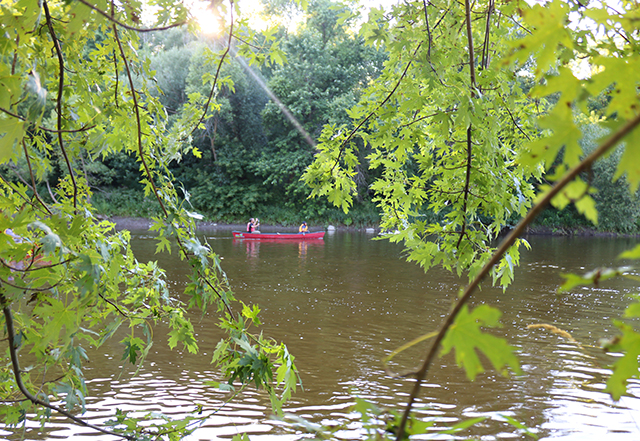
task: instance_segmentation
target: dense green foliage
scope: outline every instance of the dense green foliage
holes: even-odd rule
[[[310,190],[298,181],[304,170],[313,160],[315,142],[325,123],[344,123],[348,121],[347,110],[357,102],[366,83],[380,73],[384,52],[365,45],[363,39],[349,32],[350,21],[338,20],[348,8],[334,9],[329,2],[320,0],[310,4],[307,20],[298,33],[291,33],[280,27],[276,34],[281,40],[280,48],[287,64],[261,66],[250,62],[249,58],[234,55],[243,49],[232,45],[229,60],[220,70],[220,88],[216,92],[210,113],[194,133],[192,145],[201,153],[201,157],[185,152],[169,165],[177,180],[190,193],[193,206],[209,220],[233,222],[255,216],[272,223],[297,224],[301,219],[348,224],[376,224],[380,220],[368,198],[366,175],[361,178],[361,203],[348,217],[324,201],[308,199]],[[195,93],[206,96],[209,92],[201,80],[211,73],[211,54],[225,44],[224,37],[192,37],[184,28],[144,35],[142,48],[154,73],[153,81],[149,86],[169,114],[169,126],[193,110],[188,103],[189,95]],[[147,216],[155,208],[144,202],[140,186],[126,177],[134,160],[115,153],[98,161],[105,166],[89,180],[96,190],[96,202],[102,214],[139,215]],[[263,57],[262,51],[253,56]]]

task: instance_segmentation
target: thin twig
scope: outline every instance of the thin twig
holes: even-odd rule
[[[30,200],[27,196],[21,193],[10,184],[2,174],[0,174],[0,178],[8,188],[10,188],[13,193],[16,194],[22,198],[25,202],[25,204],[29,204],[32,207],[37,210],[42,210],[42,208],[37,205]],[[29,187],[29,184],[25,182],[23,178],[18,174],[18,177],[24,182],[27,187]]]
[[[40,126],[36,126],[38,129],[49,132],[54,133],[62,132],[63,133],[74,133],[83,132],[91,129],[96,127],[96,124],[91,126],[85,126],[79,129],[71,129],[61,130],[51,129],[46,127]],[[1,107],[0,106],[0,111],[8,115],[26,122],[30,122],[26,118],[21,116]]]
[[[466,136],[467,148],[467,158],[464,190],[464,194],[462,210],[462,224],[459,238],[455,248],[459,248],[465,235],[465,231],[467,223],[467,206],[469,197],[470,181],[470,177],[472,169],[472,149],[473,145],[472,138],[472,128],[471,124],[467,128]],[[475,98],[476,78],[474,55],[474,49],[471,18],[471,8],[469,0],[465,0],[466,27],[469,52],[470,85],[471,89],[471,98]]]
[[[0,264],[8,268],[12,271],[17,272],[29,272],[38,270],[43,269],[47,269],[62,265],[71,262],[77,258],[74,257],[57,263],[51,264],[40,265],[32,269],[32,265],[29,265],[29,267],[24,269],[16,268],[10,265],[2,259],[0,257]]]
[[[510,109],[505,100],[502,96],[503,95],[499,94],[500,98],[501,98],[510,117],[512,121],[518,130],[530,141],[531,137],[524,131],[516,121]]]
[[[132,26],[126,24],[118,20],[112,15],[105,12],[88,2],[84,0],[76,0],[78,1],[108,19],[108,20],[121,27],[132,31],[144,33],[149,32],[166,30],[177,27],[187,24],[187,21],[183,21],[177,22],[173,24],[161,27],[151,28],[139,28]]]
[[[329,173],[331,173],[339,163],[341,155],[346,148],[346,145],[351,139],[370,118],[375,115],[378,110],[393,96],[407,74],[409,68],[412,64],[415,57],[423,42],[420,42],[414,51],[409,62],[407,64],[400,77],[391,91],[387,95],[384,100],[377,105],[375,109],[368,114],[349,134],[345,140],[340,144],[338,155]]]
[[[43,288],[32,288],[24,286],[20,286],[9,282],[9,281],[2,278],[0,278],[0,282],[1,282],[11,287],[18,289],[23,290],[26,292],[44,292],[49,290],[52,288],[54,288],[64,282],[65,278],[63,277],[57,282],[56,283]]]
[[[101,293],[98,293],[98,296],[115,308],[123,317],[128,318],[130,317],[125,313],[112,301],[103,296]]]
[[[234,20],[233,13],[233,1],[231,1],[230,14],[231,14],[230,23],[229,35],[226,48],[219,61],[213,83],[211,86],[211,90],[201,116],[198,122],[194,126],[190,134],[191,135],[195,132],[206,116],[209,106],[211,102],[217,85],[218,79],[223,63],[229,52],[231,48],[231,42],[233,35]]]
[[[115,80],[114,97],[115,107],[119,109],[118,98],[119,74],[118,62],[118,58],[115,49],[113,51],[114,68]],[[112,0],[111,3],[111,16],[115,18],[115,2]],[[113,29],[115,34],[117,28],[114,22]]]
[[[59,78],[58,91],[56,103],[57,111],[57,123],[58,133],[57,131],[59,145],[67,166],[73,186],[73,202],[74,210],[77,209],[77,198],[78,190],[73,170],[70,163],[64,144],[62,134],[62,104],[64,84],[64,60],[59,41],[56,36],[48,6],[47,1],[43,0],[42,4],[44,9],[48,27],[58,59],[59,65]]]
[[[23,137],[22,142],[23,148],[30,175],[32,183],[32,190],[36,198],[41,205],[48,213],[51,217],[52,213],[48,207],[41,198],[39,194],[36,186],[35,177],[32,168],[30,159],[29,154],[25,140]]]
[[[413,120],[405,124],[399,126],[398,129],[408,127],[414,124],[423,120],[437,116],[447,112],[439,112],[432,114],[423,116],[419,118]]]
[[[234,38],[250,47],[251,47],[257,50],[263,50],[265,46],[261,47],[256,45],[250,42],[249,42],[235,34],[232,34],[233,38]]]
[[[18,58],[18,49],[20,41],[20,38],[19,33],[16,37],[16,50],[14,50],[12,62],[11,67],[11,75],[15,75],[15,69],[17,64]]]
[[[57,204],[58,202],[54,194],[48,181],[49,180],[45,180],[46,185],[50,196],[52,198],[53,202]]]

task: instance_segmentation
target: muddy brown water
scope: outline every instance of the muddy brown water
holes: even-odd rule
[[[222,264],[237,298],[260,305],[264,333],[286,343],[294,356],[304,384],[283,409],[289,415],[334,428],[339,439],[364,439],[366,434],[353,407],[356,396],[390,409],[402,410],[413,383],[412,379],[389,376],[380,361],[404,343],[436,329],[461,288],[462,280],[438,269],[426,274],[415,265],[404,261],[402,248],[366,233],[338,232],[326,235],[323,241],[289,242],[264,242],[232,239],[230,229],[205,229],[201,234],[223,258]],[[529,237],[532,251],[523,251],[515,283],[504,292],[486,285],[474,298],[474,304],[486,303],[501,308],[503,326],[498,332],[517,348],[524,376],[501,376],[483,360],[487,370],[471,383],[450,354],[438,360],[423,387],[414,414],[435,424],[417,439],[528,439],[522,431],[506,422],[507,417],[520,421],[542,440],[640,440],[640,381],[631,380],[628,396],[615,403],[603,390],[615,357],[600,350],[598,340],[614,335],[613,319],[619,318],[638,288],[628,280],[615,280],[557,295],[563,272],[584,272],[597,267],[620,265],[617,254],[636,245],[637,239],[558,237]],[[219,409],[188,438],[193,440],[228,439],[236,433],[247,433],[252,441],[290,441],[305,438],[305,432],[270,417],[269,401],[265,394],[249,387],[224,406],[231,396],[207,383],[221,379],[209,361],[220,336],[214,311],[193,317],[202,350],[198,356],[167,349],[161,327],[155,331],[158,340],[145,364],[132,379],[129,367],[122,369],[121,350],[115,342],[99,353],[93,353],[87,372],[90,391],[85,418],[98,425],[111,418],[117,408],[141,416],[149,412],[160,412],[173,418],[190,414],[198,403],[208,412]],[[11,439],[106,439],[55,415],[44,431],[34,424],[15,431],[0,430],[0,437]],[[156,256],[154,238],[144,231],[133,231],[133,243],[139,260],[157,260],[165,268],[174,293],[187,281],[183,264],[174,256]],[[428,341],[395,357],[390,367],[399,373],[418,366],[428,346]],[[438,431],[470,418],[484,416],[484,421],[455,435],[437,435]],[[545,331],[526,327],[536,323],[550,323],[571,333],[576,343]]]

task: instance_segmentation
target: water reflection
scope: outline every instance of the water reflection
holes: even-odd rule
[[[363,433],[351,408],[355,395],[395,409],[402,409],[413,381],[387,376],[380,361],[405,342],[436,329],[451,306],[463,281],[448,273],[436,270],[425,275],[419,268],[402,260],[402,248],[384,241],[371,241],[371,235],[336,232],[323,240],[299,242],[232,240],[229,230],[205,232],[208,241],[223,258],[223,266],[238,298],[261,305],[264,333],[286,343],[295,357],[304,382],[304,392],[298,392],[285,408],[288,413],[319,423],[345,426],[341,438],[360,438]],[[629,395],[615,404],[603,390],[613,358],[598,349],[598,340],[613,333],[612,319],[620,316],[636,287],[628,280],[608,281],[597,286],[556,294],[562,272],[587,270],[598,266],[619,265],[616,256],[636,243],[628,239],[530,238],[533,250],[523,254],[515,283],[505,292],[485,286],[473,302],[495,305],[503,311],[503,328],[495,331],[517,347],[525,375],[503,377],[490,369],[470,383],[450,354],[439,361],[432,370],[418,402],[417,415],[437,421],[433,431],[474,416],[486,416],[485,422],[457,435],[454,439],[522,439],[523,433],[506,422],[505,416],[514,418],[537,432],[541,439],[626,441],[640,439],[640,382],[632,380]],[[93,354],[89,374],[93,396],[87,403],[89,419],[99,423],[112,416],[116,407],[141,413],[154,409],[177,417],[192,412],[188,402],[193,399],[209,409],[218,409],[230,396],[207,383],[218,378],[208,362],[219,337],[216,313],[193,316],[202,352],[199,356],[170,352],[162,342],[162,328],[154,331],[159,340],[140,374],[126,383],[120,383],[120,348],[113,344],[113,355]],[[252,440],[289,441],[303,437],[299,431],[269,418],[269,401],[263,393],[245,389],[237,400],[222,408],[196,431],[192,439],[228,438],[235,433],[248,433]],[[186,282],[183,264],[169,256],[155,255],[155,244],[149,236],[138,235],[134,244],[140,260],[159,260],[177,289]],[[27,429],[26,440],[72,436],[93,437],[56,416],[49,434],[39,434],[36,427]],[[427,343],[404,352],[392,361],[393,371],[413,370],[427,349]],[[526,328],[533,323],[550,323],[571,333],[577,342],[571,342],[544,330]]]
[[[256,259],[259,257],[259,253],[260,241],[256,240],[247,240],[246,242],[245,240],[247,257],[249,260]]]
[[[243,245],[246,247],[246,255],[248,261],[259,259],[260,248],[261,244],[286,253],[290,250],[297,247],[298,253],[298,258],[302,259],[306,258],[308,249],[310,248],[320,248],[324,247],[324,240],[313,239],[307,240],[294,240],[262,239],[258,240],[248,239],[238,239],[234,238],[233,240],[234,246]]]

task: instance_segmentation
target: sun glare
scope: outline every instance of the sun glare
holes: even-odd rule
[[[210,7],[210,2],[205,2],[195,1],[190,6],[191,13],[196,19],[202,32],[206,35],[215,36],[219,34],[222,28],[221,19]]]
[[[242,16],[247,19],[249,26],[255,30],[260,31],[266,30],[271,24],[269,20],[265,17],[264,10],[264,6],[260,0],[242,0],[239,5]]]
[[[192,15],[197,21],[202,32],[207,35],[216,36],[221,33],[225,22],[229,21],[229,17],[222,17],[219,10],[212,9],[210,1],[192,0],[187,3]],[[242,0],[238,2],[239,4],[240,16],[235,16],[233,20],[243,19],[252,28],[257,31],[263,31],[270,27],[273,23],[264,13],[264,6],[260,0]]]

